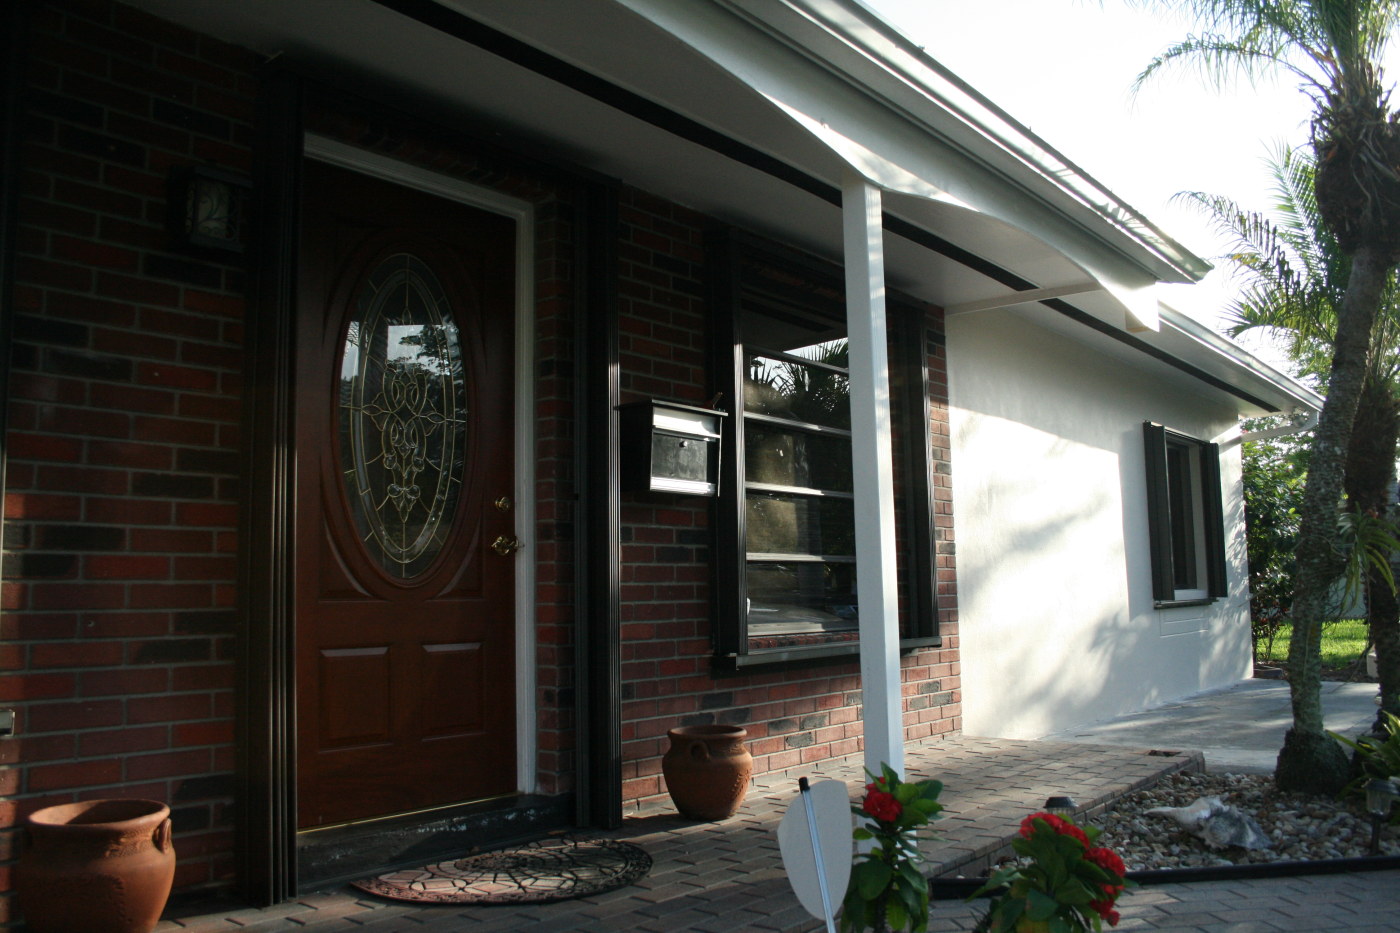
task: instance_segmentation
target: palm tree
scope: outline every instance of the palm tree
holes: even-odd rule
[[[1400,17],[1400,0],[1135,0],[1150,5],[1193,13],[1204,31],[1177,42],[1151,62],[1137,80],[1138,86],[1168,66],[1195,63],[1208,81],[1221,86],[1234,77],[1281,70],[1297,78],[1314,103],[1312,142],[1317,164],[1315,191],[1319,216],[1348,263],[1346,282],[1335,308],[1336,324],[1325,400],[1313,440],[1300,529],[1289,665],[1293,721],[1278,759],[1276,782],[1283,789],[1330,793],[1346,783],[1347,761],[1338,744],[1325,735],[1320,696],[1320,637],[1330,588],[1340,569],[1335,512],[1343,493],[1345,459],[1366,374],[1373,326],[1392,269],[1400,259],[1400,125],[1394,123],[1378,63]]]
[[[1307,153],[1280,147],[1269,160],[1276,198],[1272,215],[1246,210],[1226,197],[1189,191],[1179,196],[1201,209],[1233,244],[1228,258],[1245,279],[1245,287],[1228,310],[1232,337],[1252,329],[1266,329],[1286,339],[1288,353],[1302,375],[1327,376],[1338,313],[1349,271],[1347,258],[1319,215],[1315,194],[1315,162]],[[1345,465],[1344,487],[1351,516],[1387,515],[1393,500],[1397,443],[1400,431],[1400,294],[1394,274],[1386,282]],[[1400,604],[1385,569],[1353,549],[1352,566],[1364,579],[1368,620],[1380,661],[1382,709],[1395,713],[1400,706]]]

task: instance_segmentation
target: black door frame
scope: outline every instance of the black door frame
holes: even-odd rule
[[[255,177],[254,273],[247,322],[243,476],[246,484],[240,523],[240,606],[237,733],[237,881],[242,897],[259,906],[277,903],[298,894],[296,807],[295,630],[292,553],[294,506],[293,422],[296,290],[305,109],[313,99],[344,100],[276,61],[261,75]],[[578,192],[578,403],[577,460],[582,486],[576,526],[577,656],[577,820],[580,825],[616,826],[621,820],[620,645],[618,637],[620,500],[617,466],[618,351],[616,305],[616,183],[547,165],[532,156],[508,153],[572,185]],[[363,103],[394,120],[413,118],[405,107]],[[497,148],[462,137],[465,147]]]
[[[9,4],[0,16],[0,52],[4,57],[0,72],[0,525],[3,525],[7,469],[7,438],[9,403],[9,379],[14,319],[14,273],[17,244],[18,206],[22,171],[20,151],[22,88],[27,72],[30,4],[26,0]]]

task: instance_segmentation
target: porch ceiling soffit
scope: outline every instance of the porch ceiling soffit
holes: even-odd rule
[[[774,175],[785,169],[800,180],[840,179],[843,164],[837,155],[791,121],[775,117],[772,106],[686,46],[612,0],[529,3],[518,0],[239,0],[124,0],[151,13],[271,57],[277,55],[333,85],[373,96],[412,101],[427,116],[506,146],[591,170],[704,213],[829,257],[841,256],[839,188],[834,180],[822,195]],[[696,141],[608,95],[613,88],[658,112],[692,116],[671,102],[683,98],[715,101],[737,130],[707,122],[700,127],[712,139]],[[429,24],[439,15],[482,27],[560,64],[555,70],[499,53]],[[749,128],[764,138],[768,169],[743,163],[722,148],[724,140],[743,138]],[[960,264],[934,256],[931,265],[956,277]],[[598,78],[603,91],[572,79],[568,69],[585,79]]]
[[[539,5],[511,0],[299,0],[134,0],[153,13],[270,55],[283,53],[349,85],[393,88],[439,107],[445,119],[469,114],[503,130],[509,141],[535,146],[699,210],[832,257],[841,256],[839,217],[833,204],[710,148],[679,137],[580,89],[462,41],[396,10],[450,9],[713,131],[717,138],[733,139],[835,192],[848,165],[889,191],[913,193],[886,198],[886,209],[973,259],[973,265],[888,237],[887,268],[891,284],[942,306],[989,301],[1025,288],[1060,288],[1092,280],[1107,289],[1098,302],[1109,323],[1123,328],[1125,311],[1149,327],[1156,307],[1151,285],[1171,269],[1146,270],[1063,216],[1073,201],[993,145],[976,154],[930,134],[929,126],[912,120],[774,34],[771,28],[720,2],[675,4],[664,0],[577,0]],[[1112,226],[1081,206],[1077,210],[1112,238]],[[1012,171],[1044,189],[1037,194],[1009,181]],[[1015,286],[978,271],[979,266],[1011,273]],[[966,129],[950,111],[938,111],[944,121],[966,136]]]
[[[888,192],[887,207],[918,226],[987,259],[1023,280],[1012,288],[977,289],[976,281],[965,281],[961,294],[943,294],[942,303],[968,309],[997,306],[996,296],[1037,288],[1063,289],[1092,280],[1109,298],[1118,326],[1156,328],[1158,281],[1192,282],[1210,268],[1159,232],[1137,213],[861,7],[837,0],[718,0],[714,3],[676,4],[660,0],[618,0],[690,46],[750,88],[836,153],[846,165]],[[701,117],[724,121],[722,112]]]
[[[341,78],[397,87],[440,109],[445,119],[477,118],[501,130],[510,141],[545,145],[561,156],[694,208],[827,256],[841,256],[839,209],[831,198],[655,125],[602,100],[414,21],[372,0],[288,3],[283,0],[134,0],[153,13],[270,55],[284,50]],[[659,27],[611,0],[573,0],[566,4],[524,4],[509,0],[474,0],[461,6],[474,19],[746,145],[820,185],[830,179],[832,189],[850,162],[794,119],[777,118],[775,103]],[[1029,289],[1046,289],[1035,298],[1103,283],[1087,268],[1013,222],[973,209],[940,189],[927,194],[887,194],[886,216],[914,233],[885,237],[889,284],[945,307],[976,302],[1009,305]],[[1104,329],[1125,333],[1122,303],[1102,288],[1066,297]],[[1005,192],[1007,209],[1054,214],[1044,203],[1016,192],[1003,174],[962,155],[962,170]],[[746,41],[764,41],[766,33],[710,4],[677,4],[678,9],[707,8]],[[832,79],[828,71],[790,60],[796,53],[767,39],[766,52],[792,68]],[[1197,361],[1221,355],[1195,342],[1180,349]],[[916,233],[944,240],[943,253],[925,248]],[[1039,322],[1064,317],[1035,306],[1028,317]],[[1112,252],[1081,230],[1075,234],[1102,252]],[[1059,246],[1074,232],[1058,218]],[[1068,327],[1083,341],[1084,327]]]
[[[1155,274],[1169,275],[1169,268],[1148,271],[1122,258],[964,153],[946,151],[949,166],[938,162],[936,152],[924,157],[929,164],[962,180],[970,195],[1014,218],[1039,222],[1056,244],[979,206],[966,203],[875,155],[852,157],[854,142],[843,148],[778,96],[785,86],[817,103],[840,100],[854,121],[879,107],[852,86],[770,36],[769,32],[713,3],[654,3],[655,18],[617,17],[632,1],[574,2],[544,14],[538,6],[502,0],[443,0],[473,17],[716,131],[837,190],[843,168],[852,168],[887,191],[885,212],[940,241],[944,252],[929,253],[926,237],[886,238],[888,282],[895,288],[945,307],[998,307],[1027,301],[1017,290],[1040,288],[1078,294],[1086,283],[1101,294],[1092,311],[1119,328],[1156,320]],[[746,174],[732,163],[710,174],[704,156],[674,161],[660,157],[659,144],[649,140],[636,161],[614,151],[593,153],[594,163],[614,166],[622,178],[696,208],[790,240],[828,257],[840,257],[839,222],[809,206],[799,210],[774,189],[735,190]],[[939,147],[906,121],[892,120],[910,151]],[[1090,269],[1065,250],[1070,237],[1079,244],[1079,254],[1094,257]],[[691,19],[701,21],[695,36],[685,30]]]
[[[1242,349],[1169,308],[1161,307],[1167,327],[1144,327],[1159,316],[1155,281],[1191,281],[1208,271],[1210,265],[1189,253],[920,52],[918,66],[938,71],[950,94],[959,96],[989,124],[1007,124],[997,131],[972,126],[955,111],[939,111],[961,143],[937,150],[949,159],[930,166],[983,202],[975,206],[923,181],[897,163],[872,160],[839,149],[775,95],[783,87],[815,109],[843,101],[853,125],[884,108],[872,107],[866,91],[840,79],[745,14],[725,15],[725,8],[752,7],[748,0],[671,4],[661,0],[609,0],[568,4],[569,18],[509,0],[470,0],[470,13],[561,57],[817,178],[835,180],[843,163],[886,189],[886,216],[915,233],[885,238],[888,284],[957,312],[1006,307],[1135,364],[1243,397],[1228,387],[1242,383],[1246,412],[1307,407],[1311,393]],[[750,227],[780,234],[821,254],[840,257],[834,219],[803,211],[788,213],[773,201],[738,204],[715,197],[701,170],[687,176],[689,194],[676,199],[721,216],[743,216]],[[903,117],[893,122],[914,161],[935,148],[926,131]],[[892,57],[909,55],[907,39],[878,32],[878,19],[865,38],[895,46]],[[641,12],[658,29],[638,34],[636,20],[616,19],[618,3]],[[1024,131],[1031,155],[1018,154],[995,138],[997,132],[1012,136]],[[848,3],[794,0],[791,5],[820,6],[829,13],[862,13]],[[789,30],[826,32],[806,20],[788,21]],[[943,252],[929,252],[918,233],[943,240]],[[636,165],[622,176],[631,180],[656,167]],[[743,168],[732,163],[718,177],[733,180]],[[1054,244],[1025,228],[1034,221]],[[756,8],[769,12],[784,5],[766,0]],[[915,89],[914,96],[928,106],[928,91]],[[790,221],[785,230],[773,228],[779,216]],[[1057,311],[1028,305],[1048,300]],[[665,178],[657,178],[655,190],[666,193]],[[607,38],[614,43],[601,53],[597,44]],[[696,205],[696,197],[711,197],[710,205]],[[792,119],[774,119],[773,107]],[[772,77],[772,89],[756,83]],[[443,0],[467,8],[466,0]]]

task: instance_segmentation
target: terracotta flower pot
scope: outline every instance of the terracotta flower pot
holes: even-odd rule
[[[745,798],[753,766],[752,757],[744,744],[747,731],[736,726],[703,725],[678,727],[668,731],[671,744],[662,761],[663,772],[671,798],[682,815],[694,820],[715,821],[731,817]]]
[[[17,895],[29,929],[35,933],[150,933],[162,913],[173,882],[175,860],[168,806],[157,801],[134,799],[106,799],[56,806],[37,811],[28,818],[29,844],[17,867]]]

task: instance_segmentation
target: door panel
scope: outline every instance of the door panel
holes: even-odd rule
[[[446,736],[454,733],[479,731],[484,728],[484,668],[483,647],[480,643],[423,646],[423,666],[425,686],[421,713],[425,735],[432,737]],[[446,695],[455,688],[460,702],[450,705],[437,702],[437,697]]]
[[[492,503],[513,492],[514,222],[506,218],[320,163],[307,162],[299,301],[297,372],[297,542],[296,547],[299,827],[308,828],[497,796],[515,791],[514,556],[501,556],[488,546],[497,536],[514,534],[513,516]]]
[[[320,670],[320,708],[321,724],[320,745],[322,750],[391,742],[392,735],[388,713],[392,704],[390,650],[388,646],[321,650]]]

